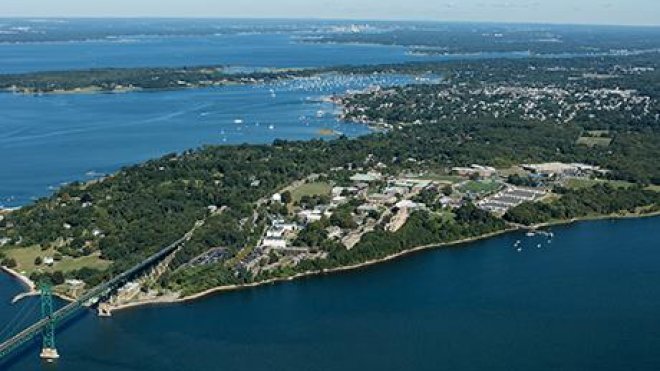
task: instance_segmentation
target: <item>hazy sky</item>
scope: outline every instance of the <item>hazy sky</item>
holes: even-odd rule
[[[54,16],[58,17],[97,16],[113,16],[124,17],[137,16],[160,17],[249,17],[298,18],[399,19],[453,21],[541,22],[561,23],[660,25],[660,0],[49,0],[48,0],[0,0],[0,17],[23,16]]]

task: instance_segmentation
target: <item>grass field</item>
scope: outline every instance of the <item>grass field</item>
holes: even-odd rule
[[[586,137],[581,137],[577,140],[577,144],[585,145],[589,147],[594,147],[599,146],[606,147],[610,145],[612,141],[612,138],[604,137],[596,137],[584,136]]]
[[[635,184],[626,181],[616,180],[585,179],[569,179],[566,184],[567,187],[573,189],[579,189],[584,188],[591,187],[597,184],[607,183],[615,187],[620,188],[627,188],[632,186]],[[660,192],[660,185],[649,185],[646,189],[658,192]]]
[[[571,189],[578,189],[592,187],[598,184],[607,183],[615,187],[620,188],[626,188],[630,187],[634,184],[629,182],[624,181],[612,180],[588,179],[569,179],[566,184],[567,187]]]
[[[329,183],[325,182],[313,182],[309,183],[305,183],[291,191],[293,201],[298,203],[303,196],[326,195],[330,195],[332,187]]]
[[[85,267],[103,270],[110,266],[112,262],[105,260],[101,260],[99,252],[92,255],[78,258],[65,257],[60,261],[55,262],[52,267],[44,265],[37,266],[34,264],[36,257],[53,257],[56,251],[52,250],[42,251],[40,247],[36,247],[9,249],[4,251],[7,257],[14,258],[18,264],[17,271],[24,271],[28,274],[38,270],[45,272],[49,272],[58,271],[67,272],[79,269]]]
[[[652,190],[658,192],[660,192],[660,185],[652,185],[648,187],[647,188],[647,189]]]
[[[486,180],[482,181],[469,181],[460,187],[462,191],[467,191],[475,193],[489,193],[497,191],[501,186],[501,184],[495,181]]]

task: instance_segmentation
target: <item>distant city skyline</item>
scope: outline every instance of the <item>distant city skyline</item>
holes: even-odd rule
[[[86,0],[1,0],[0,5],[0,17],[193,17],[224,18],[308,18],[374,20],[416,20],[439,21],[533,23],[648,25],[660,26],[660,0],[654,0],[483,0],[280,0],[244,0],[233,2],[210,0],[116,0],[99,2]]]

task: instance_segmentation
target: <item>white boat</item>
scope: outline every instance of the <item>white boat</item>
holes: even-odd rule
[[[537,248],[541,248],[541,244],[537,244]]]
[[[268,126],[269,130],[274,130],[275,128],[275,126],[271,124],[271,125]]]
[[[517,250],[519,252],[523,251],[521,250],[523,249],[519,247]]]
[[[243,124],[244,121],[241,119],[235,119],[234,122],[236,124]]]
[[[527,232],[526,235],[527,237],[531,237],[535,236],[535,233],[531,231]]]

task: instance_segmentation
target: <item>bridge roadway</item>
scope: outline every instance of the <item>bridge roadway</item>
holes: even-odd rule
[[[181,238],[141,262],[133,267],[108,281],[93,288],[76,300],[66,305],[53,313],[52,317],[58,325],[63,321],[83,307],[85,303],[101,297],[108,294],[113,290],[128,282],[133,277],[145,269],[153,265],[167,256],[175,250],[184,242],[190,239],[194,230],[202,224],[199,221],[192,230],[187,233]],[[49,325],[51,318],[43,318],[22,331],[0,344],[0,361],[18,348],[23,344],[29,341],[39,334]]]

